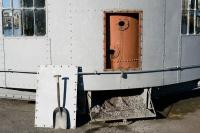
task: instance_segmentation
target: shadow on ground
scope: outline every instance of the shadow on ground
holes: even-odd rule
[[[178,113],[183,114],[189,113],[190,112],[194,112],[195,110],[200,108],[200,89],[198,89],[197,85],[197,81],[191,81],[193,82],[189,82],[180,84],[161,87],[158,89],[153,89],[152,96],[153,103],[157,113],[157,118],[165,118],[169,116],[170,117],[169,115],[176,114],[178,115]],[[184,101],[187,100],[187,102]]]

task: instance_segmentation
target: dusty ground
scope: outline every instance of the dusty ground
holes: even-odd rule
[[[71,133],[82,133],[80,132],[88,133],[92,132],[99,133],[107,133],[111,132],[122,133],[128,132],[135,133],[200,133],[200,92],[196,90],[195,95],[190,95],[180,99],[176,99],[171,103],[166,105],[168,106],[160,113],[168,114],[168,118],[160,117],[156,119],[142,120],[132,121],[125,124],[120,122],[110,123],[98,123],[86,124],[80,127],[75,130],[56,130],[40,128],[34,128],[34,108],[35,104],[25,101],[8,100],[0,99],[0,133],[66,133],[64,132]],[[165,100],[170,99],[174,99],[171,97],[166,97]],[[158,102],[161,104],[167,104],[164,102]]]

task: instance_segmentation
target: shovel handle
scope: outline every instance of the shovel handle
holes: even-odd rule
[[[59,77],[60,79],[61,75],[54,75],[55,78],[57,78],[57,95],[58,107],[60,110],[60,88]]]
[[[66,105],[65,101],[66,103],[66,97],[67,93],[66,95],[67,89],[67,80],[70,78],[66,77],[63,77],[62,80],[64,80],[64,86],[63,99],[63,108],[65,108],[65,103]]]

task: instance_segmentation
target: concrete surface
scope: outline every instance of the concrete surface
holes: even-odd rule
[[[200,133],[200,91],[196,91],[191,94],[186,93],[185,97],[182,97],[177,99],[177,95],[173,97],[171,96],[167,96],[159,101],[160,104],[167,107],[160,111],[160,114],[166,114],[169,116],[166,118],[161,116],[156,119],[141,120],[133,121],[128,121],[125,125],[121,122],[101,123],[87,123],[83,125],[75,130],[55,130],[43,128],[34,128],[34,110],[35,104],[30,102],[24,101],[10,100],[0,99],[0,133],[82,133],[80,132],[87,133],[114,133],[112,132],[121,133],[129,132],[132,133],[190,133]],[[162,101],[168,101],[172,99],[173,102],[167,104]]]

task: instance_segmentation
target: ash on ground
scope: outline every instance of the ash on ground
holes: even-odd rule
[[[140,96],[121,96],[119,97],[113,97],[104,101],[104,103],[100,105],[96,105],[91,109],[90,114],[92,119],[101,121],[102,120],[110,120],[125,119],[136,118],[141,116],[145,114],[146,109],[146,105],[144,102],[143,98]]]

